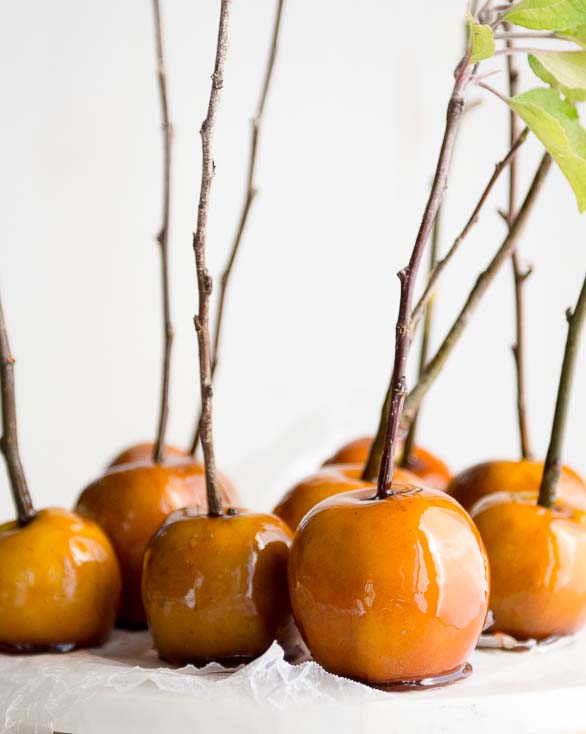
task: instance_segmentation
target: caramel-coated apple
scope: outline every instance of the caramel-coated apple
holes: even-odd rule
[[[431,488],[444,490],[450,481],[451,473],[446,464],[438,457],[420,446],[414,446],[411,453],[407,469],[419,477],[420,482]],[[372,441],[372,437],[362,437],[344,445],[331,457],[325,462],[324,467],[331,464],[348,463],[366,465]]]
[[[459,674],[481,633],[488,606],[489,574],[487,557],[476,527],[461,506],[443,492],[406,485],[392,484],[386,498],[373,498],[372,489],[363,489],[335,496],[320,503],[303,519],[294,537],[289,559],[289,586],[292,609],[298,626],[315,660],[332,673],[377,685],[390,685]]]
[[[334,464],[358,464],[363,465],[366,463],[372,442],[372,437],[364,436],[349,442],[340,447],[333,455],[324,462],[323,466]]]
[[[525,494],[501,492],[489,495],[478,502],[472,510],[472,515],[484,542],[490,562],[492,582],[490,605],[494,618],[494,629],[514,636],[519,639],[542,639],[554,636],[572,635],[586,624],[586,514],[560,500],[550,509],[536,505],[534,493]]]
[[[291,534],[289,528],[276,516],[233,509],[215,518],[195,508],[188,508],[173,513],[150,541],[144,560],[143,585],[143,599],[149,626],[160,658],[176,663],[217,661],[227,665],[252,659],[264,653],[287,623],[290,613],[287,586],[287,564]]]
[[[468,511],[481,499],[487,495],[504,491],[510,493],[534,493],[534,501],[540,486],[544,466],[543,462],[528,460],[504,460],[486,462],[473,466],[454,476],[446,491],[458,501]],[[578,509],[586,511],[586,485],[577,473],[563,465],[557,487],[557,495],[560,500]]]
[[[313,507],[326,498],[345,492],[367,487],[375,487],[375,483],[361,480],[362,464],[328,464],[293,487],[286,493],[272,512],[279,517],[294,531],[302,519]],[[394,481],[401,483],[417,483],[418,477],[408,471],[397,467],[394,474]]]
[[[107,639],[114,624],[120,596],[121,582],[117,559],[108,538],[97,525],[65,509],[50,508],[39,511],[28,524],[21,526],[15,521],[0,525],[0,649],[5,651],[28,652],[51,650],[66,651],[77,647],[99,645]]]
[[[147,461],[153,459],[155,448],[154,442],[143,442],[131,446],[121,452],[110,462],[108,466],[113,467],[125,464]],[[166,457],[180,457],[189,458],[189,453],[182,449],[171,445],[166,445],[164,451]]]
[[[191,505],[202,505],[205,501],[205,474],[202,465],[198,462],[170,458],[165,464],[146,462],[119,466],[110,470],[83,490],[77,503],[76,511],[100,525],[112,542],[120,563],[123,581],[119,620],[123,625],[140,626],[146,623],[141,594],[141,580],[143,557],[148,542],[169,514],[175,510]],[[217,482],[225,505],[233,505],[238,499],[231,483],[221,476]]]
[[[2,305],[0,301],[0,378],[2,419],[0,449],[5,461],[17,517],[15,521],[0,525],[0,649],[13,652],[67,651],[80,646],[97,645],[105,641],[112,629],[118,606],[121,588],[120,568],[110,541],[97,525],[67,510],[52,508],[37,512],[34,507],[19,452],[14,370],[15,361],[11,353]]]

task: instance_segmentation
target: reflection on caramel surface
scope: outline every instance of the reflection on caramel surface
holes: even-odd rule
[[[396,493],[383,500],[372,500],[372,490],[359,490],[325,500],[304,518],[294,539],[289,566],[290,595],[296,621],[315,659],[331,672],[374,684],[412,681],[447,674],[462,668],[480,635],[488,606],[489,579],[487,558],[477,531],[469,517],[458,504],[442,492],[392,484]]]
[[[0,526],[0,649],[11,652],[68,651],[76,647],[101,644],[108,637],[113,625],[120,595],[120,573],[114,552],[107,538],[98,526],[64,509],[51,508],[40,511],[28,525],[20,528],[15,522]]]
[[[120,563],[123,579],[122,599],[119,617],[124,624],[132,626],[144,625],[146,620],[141,597],[141,579],[143,558],[148,541],[172,511],[191,504],[203,504],[205,500],[205,475],[203,467],[199,462],[188,461],[178,458],[171,458],[163,464],[148,462],[125,465],[111,469],[82,492],[75,510],[98,523],[109,537],[114,547]],[[236,493],[230,482],[221,476],[219,484],[223,499],[227,505],[237,501]]]
[[[150,543],[144,558],[143,597],[149,625],[159,654],[162,658],[174,662],[244,661],[258,656],[267,650],[287,622],[290,614],[286,575],[291,532],[281,520],[273,516],[244,511],[213,518],[189,508],[172,514]]]
[[[474,506],[472,514],[485,543],[491,564],[492,582],[490,606],[494,616],[494,629],[510,634],[519,639],[541,639],[572,634],[586,624],[586,514],[560,501],[551,510],[537,506],[534,493],[516,494],[500,492],[486,497]]]

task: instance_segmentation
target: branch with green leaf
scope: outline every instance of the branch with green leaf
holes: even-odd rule
[[[476,13],[468,12],[469,42],[467,52],[455,71],[456,83],[448,107],[447,123],[433,183],[440,182],[443,188],[433,190],[424,213],[418,238],[407,270],[402,272],[402,293],[400,314],[396,329],[395,361],[378,428],[363,474],[367,480],[379,474],[379,495],[384,495],[393,470],[397,440],[407,432],[423,398],[459,339],[473,312],[504,261],[513,255],[521,231],[525,225],[553,159],[573,189],[580,212],[586,210],[586,130],[582,127],[575,104],[586,99],[586,34],[586,0],[522,0],[505,9],[492,7],[489,1]],[[419,303],[414,315],[411,304],[417,271],[445,191],[453,137],[462,117],[454,114],[454,104],[463,105],[466,91],[473,84],[492,92],[516,114],[543,145],[546,152],[519,212],[508,219],[509,232],[490,264],[475,283],[461,311],[438,350],[422,371],[413,390],[407,396],[405,374],[408,352],[421,311]],[[486,85],[480,72],[485,61],[503,53],[525,55],[532,70],[545,85],[508,96]],[[541,42],[553,40],[574,44],[570,49],[519,48],[508,41],[518,35],[530,35]],[[432,294],[439,273],[432,269],[433,286],[424,289],[424,299]],[[516,26],[526,29],[519,34],[509,29]],[[504,48],[497,48],[500,41],[506,41]],[[480,199],[483,207],[488,196]]]
[[[580,211],[586,210],[586,132],[580,123],[575,103],[586,100],[586,51],[582,49],[586,42],[586,2],[582,0],[521,0],[497,18],[492,25],[478,22],[469,14],[471,61],[483,61],[503,51],[525,55],[531,68],[538,78],[548,86],[535,88],[510,97],[497,93],[520,117],[552,156],[574,190]],[[548,36],[536,36],[540,39],[556,39],[578,45],[581,49],[527,49],[508,45],[503,49],[497,49],[496,27],[503,25],[548,32]],[[495,90],[482,83],[485,89]]]

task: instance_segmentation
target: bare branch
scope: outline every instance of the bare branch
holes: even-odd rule
[[[159,0],[153,0],[159,91],[163,123],[163,150],[164,154],[163,173],[163,224],[157,239],[160,247],[162,287],[164,352],[163,363],[159,420],[153,458],[157,464],[164,460],[166,427],[168,422],[171,357],[174,334],[171,318],[168,243],[170,223],[171,153],[173,132],[169,117],[166,76],[162,37],[162,30]]]
[[[194,319],[199,348],[200,380],[202,410],[201,427],[201,440],[204,457],[208,510],[209,516],[218,516],[222,514],[222,505],[217,485],[216,471],[212,427],[212,400],[213,396],[209,323],[209,304],[212,287],[212,280],[207,270],[206,261],[206,242],[210,191],[215,170],[212,154],[213,133],[224,80],[224,67],[227,54],[228,26],[232,0],[221,0],[221,4],[215,62],[207,114],[200,131],[202,146],[202,171],[196,231],[193,236],[193,243],[196,265],[199,299],[199,313]]]
[[[551,507],[555,502],[557,485],[562,465],[561,457],[574,372],[580,338],[586,316],[586,279],[583,284],[577,304],[573,312],[569,309],[566,313],[566,318],[568,322],[568,331],[559,384],[550,441],[544,468],[538,499],[538,504],[544,507]]]
[[[551,157],[546,153],[542,159],[525,199],[504,241],[488,266],[478,278],[459,314],[441,345],[426,367],[418,382],[406,398],[403,413],[403,421],[408,426],[418,408],[421,401],[438,375],[464,330],[472,315],[492,281],[502,265],[512,254],[525,225],[536,203],[539,194],[551,166]]]
[[[454,145],[464,109],[465,91],[470,81],[472,71],[469,65],[470,52],[468,52],[456,70],[456,78],[448,105],[444,135],[430,194],[408,265],[400,274],[401,284],[401,296],[396,331],[395,356],[390,391],[390,412],[384,439],[384,447],[378,476],[377,497],[382,498],[387,497],[394,470],[395,455],[399,424],[406,390],[406,379],[405,375],[407,359],[412,338],[410,321],[415,283],[422,256],[429,238],[446,189],[449,169]],[[364,473],[371,471],[371,458],[373,454],[372,449]]]
[[[516,247],[511,257],[514,284],[515,308],[516,342],[512,349],[515,361],[517,393],[517,414],[521,452],[522,459],[531,458],[532,454],[528,428],[526,404],[525,339],[525,328],[523,287],[529,275],[530,271],[523,272],[518,255],[518,250]],[[518,207],[518,180],[517,157],[511,161],[509,168],[509,187],[508,208],[505,219],[509,228],[514,220]],[[519,71],[514,56],[507,56],[507,68],[509,84],[509,96],[514,97],[518,92]],[[518,136],[519,119],[514,111],[509,107],[509,139],[512,143]],[[506,46],[512,47],[513,41],[509,39]]]
[[[429,300],[432,296],[435,290],[437,282],[442,273],[459,249],[465,239],[478,221],[480,215],[496,183],[503,172],[513,161],[519,149],[526,139],[528,134],[528,130],[526,127],[513,143],[506,156],[496,165],[493,173],[479,199],[477,204],[467,222],[447,253],[437,264],[431,273],[426,286],[412,313],[412,329],[415,329]]]
[[[220,286],[217,317],[214,331],[212,355],[212,379],[215,374],[219,359],[224,314],[228,288],[233,268],[243,237],[251,208],[257,194],[255,179],[258,147],[265,106],[270,87],[277,54],[284,0],[278,0],[269,56],[261,92],[255,115],[251,122],[252,126],[249,163],[244,201],[236,233],[220,282]],[[190,452],[195,455],[199,442],[201,426],[201,413],[197,421]]]
[[[0,439],[0,448],[4,456],[10,480],[12,494],[17,510],[18,520],[21,525],[27,524],[35,517],[36,513],[33,506],[19,453],[15,396],[14,365],[15,361],[11,353],[2,305],[0,301],[0,378],[2,398],[2,425],[3,433]]]

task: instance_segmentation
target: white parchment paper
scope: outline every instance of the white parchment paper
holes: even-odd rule
[[[333,700],[354,695],[374,697],[385,695],[360,684],[328,674],[312,661],[290,666],[285,660],[282,648],[276,643],[259,659],[234,671],[228,671],[220,665],[212,664],[200,669],[190,665],[179,669],[167,666],[158,659],[148,633],[116,631],[108,644],[101,648],[58,655],[52,654],[33,656],[4,656],[0,658],[0,722],[5,732],[18,732],[25,721],[28,731],[43,734],[53,731],[54,716],[73,704],[91,698],[97,690],[109,688],[122,693],[150,683],[160,690],[190,696],[238,693],[270,705],[282,706],[306,699],[307,695],[316,700]]]
[[[153,649],[149,633],[116,631],[107,646],[60,655],[0,656],[0,730],[12,734],[49,734],[54,731],[72,734],[135,734],[179,734],[197,732],[214,715],[216,733],[233,732],[286,732],[322,732],[335,724],[336,732],[402,734],[450,734],[495,732],[530,732],[577,731],[586,726],[586,638],[582,636],[559,645],[534,646],[520,655],[497,650],[478,650],[472,654],[473,676],[451,687],[415,693],[387,693],[329,674],[312,661],[291,665],[285,661],[282,648],[276,643],[258,660],[231,672],[215,664],[200,670],[190,665],[179,669],[161,663]],[[529,716],[534,718],[533,728],[523,728]]]

